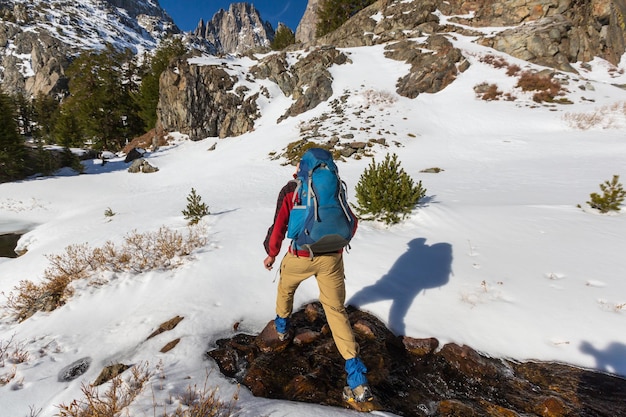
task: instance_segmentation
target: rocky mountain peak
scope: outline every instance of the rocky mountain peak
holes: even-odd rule
[[[220,9],[206,25],[202,19],[192,34],[197,38],[212,45],[215,53],[242,53],[250,49],[263,48],[268,48],[274,36],[274,30],[270,23],[262,20],[260,13],[251,3],[232,3],[227,11]]]

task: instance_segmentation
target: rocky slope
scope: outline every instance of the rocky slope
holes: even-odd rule
[[[43,0],[27,3],[16,0],[5,0],[0,3],[0,80],[3,90],[8,93],[25,93],[27,97],[38,93],[53,94],[61,92],[67,88],[65,70],[71,58],[82,50],[101,49],[107,42],[122,48],[128,48],[138,53],[153,49],[160,38],[180,31],[164,10],[153,0],[128,1],[118,0],[72,2],[63,0]]]
[[[531,63],[574,74],[573,62],[589,62],[598,57],[616,65],[626,50],[624,18],[626,0],[596,0],[589,2],[566,0],[528,0],[466,1],[424,0],[420,1],[380,0],[358,13],[336,31],[316,40],[311,31],[317,3],[311,0],[298,29],[300,42],[287,51],[259,58],[248,74],[239,74],[242,79],[272,80],[294,103],[280,119],[301,114],[323,102],[332,95],[332,82],[327,70],[333,65],[340,65],[347,60],[334,61],[332,49],[386,44],[387,57],[410,64],[411,71],[397,81],[397,93],[413,99],[423,93],[434,93],[447,87],[468,65],[468,59],[452,44],[455,36],[473,36],[476,42]],[[195,140],[210,136],[226,137],[241,134],[254,128],[256,106],[250,101],[245,110],[216,103],[213,96],[242,95],[232,90],[241,86],[233,81],[231,89],[224,90],[223,83],[210,77],[219,73],[199,64],[187,75],[181,69],[194,67],[183,64],[162,79],[161,98],[159,110],[160,126],[163,131],[179,130]],[[198,106],[180,106],[178,96],[197,97]],[[210,118],[211,129],[200,128],[203,119]],[[236,123],[229,114],[247,112]],[[316,56],[312,61],[307,52],[301,53],[302,47]],[[233,106],[240,106],[241,100],[232,100]],[[179,79],[187,79],[183,86]]]

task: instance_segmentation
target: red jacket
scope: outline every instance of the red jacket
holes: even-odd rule
[[[265,251],[269,256],[276,257],[280,252],[282,243],[286,235],[289,221],[289,214],[294,204],[294,195],[297,185],[297,181],[289,181],[281,190],[278,196],[276,209],[273,223],[268,230],[264,243]],[[299,256],[309,257],[310,253],[306,250],[296,250],[290,246],[289,251]],[[354,215],[355,220],[353,234],[356,232],[358,224]]]

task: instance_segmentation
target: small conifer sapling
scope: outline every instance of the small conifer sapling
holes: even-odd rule
[[[611,181],[606,181],[599,186],[603,194],[595,193],[590,193],[590,199],[587,203],[591,207],[598,210],[601,213],[607,213],[610,211],[620,211],[620,207],[626,198],[626,192],[623,188],[622,184],[619,181],[619,175],[614,175]]]
[[[201,196],[197,194],[196,190],[192,188],[190,193],[187,197],[187,204],[186,208],[182,212],[189,225],[195,225],[200,221],[202,217],[210,214],[209,208],[202,200]]]

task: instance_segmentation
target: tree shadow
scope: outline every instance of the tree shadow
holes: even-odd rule
[[[452,246],[447,243],[439,243],[432,245],[426,245],[426,238],[417,238],[409,242],[407,251],[401,255],[388,272],[374,284],[360,290],[349,299],[347,304],[356,307],[360,307],[366,304],[386,300],[392,300],[392,305],[389,313],[388,326],[397,335],[406,335],[405,318],[411,305],[420,292],[445,285],[449,280],[452,270]]]
[[[596,369],[601,371],[619,375],[626,378],[626,345],[622,343],[614,342],[610,344],[604,349],[598,349],[589,342],[586,341],[581,343],[580,348],[581,352],[591,355],[596,359]]]

